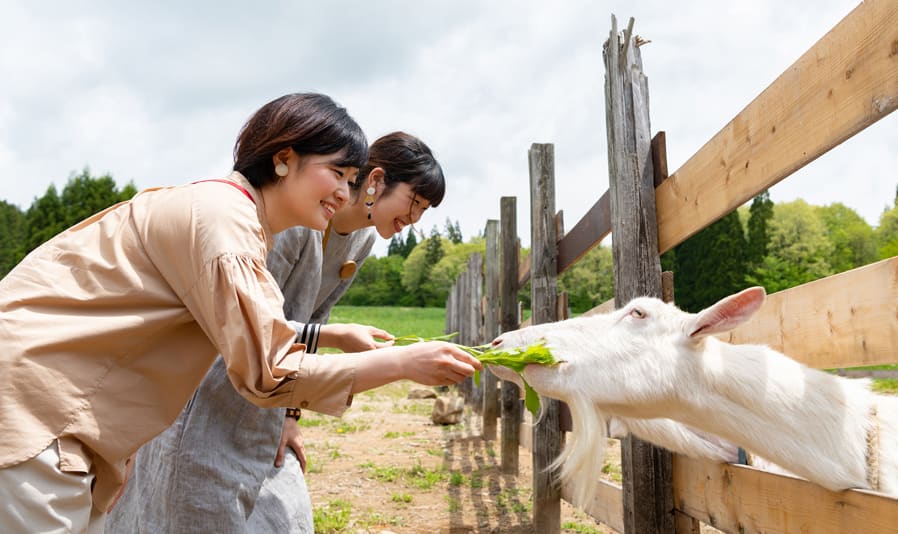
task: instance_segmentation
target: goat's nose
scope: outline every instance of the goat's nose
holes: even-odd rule
[[[496,338],[496,339],[492,341],[491,345],[494,347],[498,346],[502,344],[502,339],[500,338]]]

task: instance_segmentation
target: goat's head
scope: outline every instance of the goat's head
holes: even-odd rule
[[[765,296],[763,288],[755,287],[726,298],[697,314],[690,314],[654,298],[637,298],[612,313],[537,325],[502,334],[492,344],[505,348],[521,348],[542,340],[560,363],[554,366],[528,365],[523,372],[524,378],[539,394],[564,400],[570,408],[574,430],[561,455],[553,462],[552,467],[561,467],[561,479],[571,483],[575,504],[585,506],[595,495],[595,475],[602,466],[606,418],[612,414],[652,418],[655,406],[667,404],[684,384],[680,383],[679,366],[698,362],[704,338],[708,335],[729,330],[748,319],[761,305]],[[520,383],[518,377],[508,369],[493,367],[498,377]]]
[[[763,303],[765,293],[762,287],[753,287],[726,298],[697,314],[690,314],[658,299],[645,297],[634,299],[621,308],[610,313],[532,326],[502,334],[492,342],[494,346],[506,348],[524,347],[542,340],[561,363],[554,366],[528,365],[523,372],[524,378],[540,394],[570,403],[578,397],[596,405],[623,408],[622,414],[636,417],[652,415],[639,412],[639,406],[669,401],[669,397],[679,386],[677,368],[697,359],[707,335],[728,331],[748,319]]]

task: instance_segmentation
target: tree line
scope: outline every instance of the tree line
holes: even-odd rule
[[[877,227],[870,226],[856,211],[840,203],[823,206],[810,205],[803,200],[774,204],[765,190],[748,204],[720,219],[662,256],[662,268],[674,272],[675,300],[681,309],[694,312],[749,285],[761,285],[772,293],[886,258],[898,255],[898,190],[891,206],[883,210]],[[340,304],[353,305],[445,306],[447,295],[472,253],[486,253],[483,234],[464,239],[458,222],[447,219],[442,229],[434,225],[427,236],[412,231],[392,237],[386,256],[367,259]],[[26,254],[51,237],[91,215],[137,193],[132,182],[119,189],[110,175],[92,177],[87,169],[71,177],[60,194],[53,185],[25,211],[0,199],[0,278],[13,268]],[[572,312],[581,313],[613,297],[613,266],[611,248],[600,245],[590,251],[559,278],[559,290],[567,292]],[[518,296],[529,308],[529,287],[524,287]],[[530,252],[524,248],[523,258]]]

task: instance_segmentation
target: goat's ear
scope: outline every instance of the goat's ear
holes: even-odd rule
[[[726,297],[710,307],[698,313],[686,326],[690,337],[697,338],[731,330],[749,319],[760,307],[765,299],[766,293],[763,287],[752,287],[730,296]]]

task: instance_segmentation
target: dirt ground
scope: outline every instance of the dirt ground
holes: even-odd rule
[[[487,442],[480,438],[480,419],[467,412],[459,424],[447,426],[433,424],[430,419],[434,399],[406,399],[409,390],[419,387],[409,382],[400,382],[357,396],[351,408],[340,419],[309,413],[304,414],[302,423],[309,463],[307,481],[316,515],[316,532],[461,534],[466,533],[533,533],[531,495],[532,476],[530,452],[522,448],[519,457],[520,472],[517,477],[501,474],[500,442]],[[615,532],[562,501],[562,532],[587,534]],[[615,469],[612,458],[607,475],[614,478]]]

